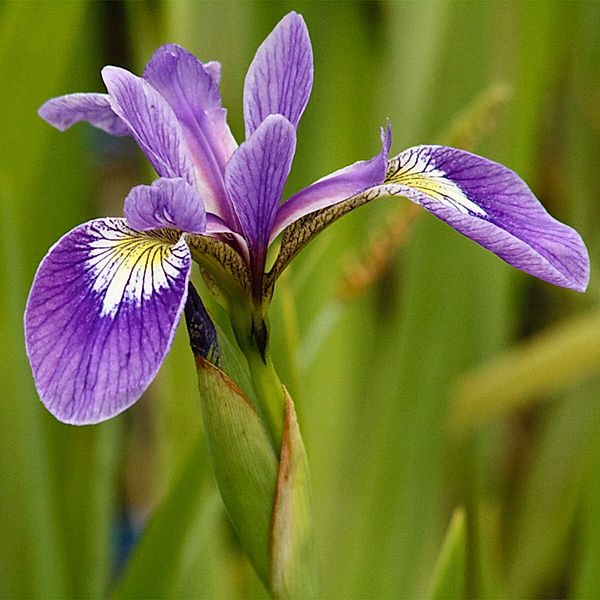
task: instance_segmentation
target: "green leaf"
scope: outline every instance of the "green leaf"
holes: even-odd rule
[[[103,592],[110,573],[109,542],[113,506],[111,489],[114,466],[115,428],[109,428],[90,435],[83,452],[87,460],[75,453],[86,430],[67,427],[48,414],[37,397],[24,347],[23,315],[28,289],[37,265],[50,245],[74,224],[90,217],[84,150],[76,133],[64,137],[37,116],[37,108],[51,96],[80,88],[83,65],[91,61],[96,49],[96,35],[86,28],[95,7],[82,2],[6,2],[0,9],[0,64],[4,79],[2,87],[6,102],[0,118],[5,150],[0,171],[0,277],[5,284],[0,295],[0,327],[5,340],[0,351],[2,391],[5,400],[0,407],[0,486],[2,498],[1,525],[3,550],[0,562],[0,597],[95,597]],[[68,171],[69,179],[61,178]]]
[[[591,451],[591,455],[586,468],[581,501],[581,515],[576,532],[579,548],[580,559],[575,567],[576,572],[570,596],[576,598],[600,598],[600,579],[597,575],[600,571],[600,479],[597,475],[600,471],[600,447],[596,442]]]
[[[200,392],[203,416],[214,472],[223,500],[240,541],[263,583],[269,588],[270,573],[269,537],[271,518],[278,468],[278,461],[265,430],[256,411],[246,396],[226,374],[203,358],[196,356]]]
[[[543,398],[549,393],[563,388],[582,376],[597,372],[600,359],[600,312],[583,316],[578,316],[548,328],[534,338],[512,348],[465,376],[456,387],[453,420],[453,425],[460,430],[488,418],[499,416],[535,400]]]
[[[466,524],[465,513],[462,508],[457,508],[452,515],[443,544],[438,557],[431,583],[428,598],[432,599],[466,598],[465,586],[466,580],[465,576],[466,562]]]
[[[175,482],[165,499],[153,516],[136,549],[119,584],[113,594],[112,598],[165,598],[172,597],[180,576],[181,566],[185,563],[183,553],[191,530],[195,530],[194,523],[201,522],[205,546],[211,547],[210,533],[213,526],[212,519],[206,517],[213,513],[212,506],[215,500],[211,496],[207,478],[207,471],[201,467],[206,461],[205,441],[200,436]],[[205,581],[202,590],[208,593],[209,586]],[[201,573],[204,579],[209,579],[209,573]]]
[[[508,598],[528,598],[541,597],[545,590],[559,589],[564,570],[572,556],[581,552],[581,540],[576,536],[576,546],[571,546],[574,526],[581,516],[577,513],[583,495],[585,477],[590,471],[594,453],[594,446],[600,435],[600,408],[597,392],[582,386],[550,406],[538,440],[534,448],[522,489],[518,490],[513,510],[511,543],[507,550],[505,567],[508,579]]]
[[[273,515],[271,538],[271,589],[276,598],[315,598],[317,594],[317,573],[310,477],[307,457],[299,429],[293,402],[286,390],[286,410],[278,480]]]

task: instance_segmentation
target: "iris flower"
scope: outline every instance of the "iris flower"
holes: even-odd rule
[[[40,108],[39,115],[61,131],[82,120],[111,134],[132,135],[160,177],[150,185],[135,186],[124,201],[124,218],[96,218],[66,233],[49,251],[37,270],[25,311],[26,347],[40,399],[59,420],[75,424],[95,423],[114,416],[135,402],[153,379],[170,348],[185,305],[192,262],[197,261],[210,287],[232,309],[268,306],[276,278],[295,255],[322,229],[347,212],[378,197],[401,196],[414,202],[514,266],[553,284],[584,291],[590,274],[586,248],[576,231],[550,217],[523,181],[509,168],[464,151],[442,146],[416,146],[389,160],[390,128],[382,129],[382,151],[370,160],[355,163],[321,179],[282,202],[281,197],[295,151],[297,125],[309,99],[313,81],[312,47],[302,16],[290,12],[260,46],[246,76],[243,101],[246,140],[238,146],[228,126],[219,91],[220,65],[214,62],[202,63],[181,47],[169,43],[157,49],[140,78],[118,67],[106,66],[101,73],[108,93],[77,93],[51,99]],[[282,232],[281,246],[272,268],[265,274],[266,250]]]

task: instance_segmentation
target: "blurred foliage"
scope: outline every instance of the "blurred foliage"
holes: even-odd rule
[[[50,97],[72,91],[103,90],[99,69],[110,62],[139,72],[157,44],[176,41],[204,60],[219,59],[223,65],[222,96],[235,137],[242,139],[242,79],[258,45],[286,11],[299,10],[307,21],[315,52],[315,86],[299,130],[298,148],[288,187],[290,193],[339,167],[377,153],[380,127],[389,116],[394,130],[393,154],[413,144],[453,141],[519,171],[552,214],[581,231],[592,256],[592,285],[586,295],[552,287],[517,272],[427,214],[415,219],[399,200],[382,201],[347,216],[304,250],[277,286],[272,315],[274,361],[293,395],[312,470],[323,598],[444,596],[446,589],[458,597],[600,597],[600,424],[596,264],[599,248],[596,177],[600,156],[600,6],[595,2],[179,2],[6,2],[0,6],[0,63],[3,75],[3,158],[0,169],[2,243],[0,313],[5,342],[0,349],[3,400],[0,404],[0,596],[5,597],[172,597],[262,597],[266,594],[245,560],[218,497],[204,443],[195,369],[183,329],[153,386],[136,406],[108,424],[77,428],[56,423],[37,399],[23,347],[22,314],[35,268],[50,245],[76,224],[95,216],[119,215],[129,187],[153,177],[131,140],[111,139],[83,124],[61,135],[36,116],[36,108]],[[127,551],[140,540],[127,569]],[[211,304],[216,320],[224,321],[221,309]]]

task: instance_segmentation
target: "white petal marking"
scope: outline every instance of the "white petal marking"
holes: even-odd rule
[[[483,217],[488,216],[485,210],[468,198],[460,187],[455,182],[448,178],[447,174],[436,166],[427,154],[423,155],[416,151],[402,153],[390,162],[386,183],[393,183],[411,187],[442,203],[463,213]]]
[[[124,302],[139,306],[153,294],[169,286],[169,281],[178,276],[178,269],[168,260],[171,254],[178,263],[183,258],[184,249],[173,246],[173,241],[148,232],[137,235],[119,222],[113,221],[110,226],[105,223],[96,225],[100,238],[92,242],[88,261],[89,275],[93,279],[92,290],[103,295],[101,316],[113,316]]]

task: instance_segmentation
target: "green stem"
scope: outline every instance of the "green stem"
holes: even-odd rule
[[[229,312],[233,329],[240,347],[247,361],[255,394],[255,407],[264,425],[277,457],[281,448],[283,425],[285,413],[285,397],[281,383],[271,360],[268,344],[268,330],[265,307],[255,304],[250,304],[253,308],[251,312],[247,310],[250,303],[241,303],[237,306],[229,305]]]
[[[281,383],[267,351],[264,358],[256,347],[253,352],[245,353],[248,363],[252,382],[256,396],[257,409],[265,426],[274,449],[278,457],[281,447],[285,407],[285,399]]]

